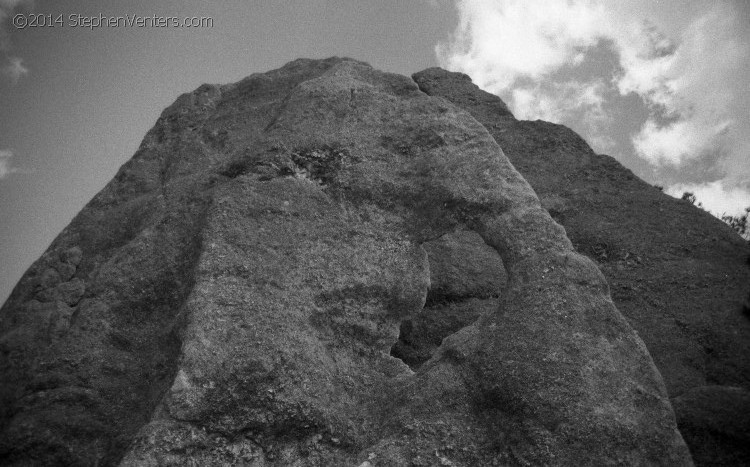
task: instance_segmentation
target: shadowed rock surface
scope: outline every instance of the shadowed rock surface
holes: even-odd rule
[[[359,465],[691,465],[690,455],[677,428],[665,386],[644,344],[612,302],[606,280],[592,260],[580,254],[488,132],[473,116],[445,100],[425,94],[407,77],[380,72],[359,61],[335,59],[294,61],[282,68],[224,86],[203,85],[165,110],[135,155],[73,221],[25,275],[0,313],[1,416],[0,463],[11,465]],[[392,354],[407,321],[424,330],[412,340],[416,372]],[[475,102],[504,109],[499,100],[481,97]]]
[[[721,397],[724,409],[710,415],[703,405],[691,409],[694,397],[682,398],[676,415],[690,414],[690,424],[699,423],[696,417],[707,416],[706,424],[735,423],[732,412],[749,417],[747,401],[734,387],[750,388],[750,322],[742,304],[747,295],[750,276],[748,244],[726,225],[688,202],[674,199],[642,181],[608,155],[596,155],[581,138],[566,127],[542,121],[517,121],[499,98],[480,90],[466,75],[435,68],[416,73],[413,77],[423,91],[430,95],[442,97],[468,111],[487,128],[512,163],[530,183],[553,218],[564,226],[577,251],[593,259],[607,278],[615,304],[643,339],[664,379],[671,397],[678,397],[707,385],[711,393],[718,391],[716,385],[731,387]],[[685,436],[693,452],[706,452],[705,437]],[[695,462],[712,464],[704,454]],[[743,454],[747,460],[749,443],[745,443]]]
[[[689,444],[696,463],[703,465],[726,466],[750,465],[750,391],[738,387],[720,386],[701,386],[688,391],[672,400],[679,422],[679,429]]]

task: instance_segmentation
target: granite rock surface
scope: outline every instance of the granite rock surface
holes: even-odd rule
[[[478,116],[425,88],[423,80],[381,72],[358,60],[300,60],[225,86],[204,85],[167,107],[134,156],[59,236],[22,279],[0,312],[0,462],[9,465],[370,465],[692,465],[691,456],[678,428],[665,384],[643,341],[613,303],[608,282],[593,259],[580,253],[523,176],[516,169]],[[459,97],[512,120],[503,103],[466,88]],[[558,141],[553,131],[549,145],[566,154],[586,143]]]

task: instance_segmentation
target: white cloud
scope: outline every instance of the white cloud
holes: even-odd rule
[[[642,157],[655,163],[670,163],[678,166],[683,160],[697,157],[717,146],[717,140],[731,128],[731,121],[727,120],[716,122],[704,121],[700,119],[684,119],[659,127],[653,118],[646,121],[640,131],[633,139],[633,143],[636,150]]]
[[[0,150],[0,180],[4,179],[11,174],[20,171],[17,168],[11,167],[10,160],[13,156],[12,151],[8,150]]]
[[[724,174],[723,193],[734,193],[750,180],[750,94],[748,84],[750,73],[750,29],[733,3],[689,0],[606,2],[602,0],[456,0],[460,22],[450,41],[435,48],[441,66],[470,75],[478,86],[503,98],[519,118],[530,119],[538,118],[575,125],[598,150],[614,143],[613,135],[620,130],[607,113],[608,96],[635,94],[641,98],[646,116],[639,131],[631,136],[632,148],[619,147],[620,153],[633,152],[656,167],[668,166],[677,169],[692,160],[711,160]],[[584,72],[584,64],[603,43],[616,56],[615,68],[602,66]],[[718,197],[718,192],[711,191],[709,196]]]
[[[612,139],[601,133],[601,127],[610,121],[603,107],[605,82],[601,77],[590,80],[571,79],[560,81],[550,79],[550,75],[566,67],[581,65],[585,57],[585,51],[599,43],[602,19],[605,13],[603,7],[587,2],[466,0],[458,2],[460,23],[450,43],[438,45],[436,51],[441,65],[449,69],[465,72],[481,87],[504,98],[519,119],[541,119],[559,123],[575,118],[580,122],[579,128],[598,150],[611,148]]]
[[[748,47],[738,41],[731,12],[720,6],[694,19],[680,35],[679,44],[670,55],[655,58],[622,55],[627,62],[626,71],[618,83],[621,93],[635,92],[643,96],[653,107],[652,115],[634,139],[635,147],[641,157],[657,164],[668,163],[678,165],[683,161],[704,156],[708,153],[728,151],[731,158],[735,142],[732,134],[737,132],[745,117],[732,112],[733,100],[740,98],[737,79],[743,80],[741,70]],[[665,116],[677,120],[665,125],[659,125],[659,118]]]
[[[744,209],[750,206],[750,190],[746,187],[728,187],[721,181],[717,181],[698,184],[677,184],[666,188],[665,192],[674,197],[680,198],[686,192],[692,192],[696,197],[697,202],[702,203],[702,207],[717,216],[725,214],[735,216],[744,213]]]
[[[581,2],[538,1],[528,2],[517,0],[500,1],[488,0],[462,0],[457,2],[459,13],[459,25],[450,43],[437,45],[436,51],[440,63],[449,69],[465,71],[483,88],[496,94],[506,90],[522,77],[538,80],[556,69],[581,59],[582,50],[597,43],[598,17],[602,15],[601,8],[595,9]]]

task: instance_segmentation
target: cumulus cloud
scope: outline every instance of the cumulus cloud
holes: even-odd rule
[[[440,66],[469,74],[480,87],[502,97],[520,119],[540,118],[573,126],[600,151],[633,152],[657,169],[669,167],[677,171],[688,162],[708,158],[723,173],[722,190],[711,191],[711,196],[726,195],[728,204],[734,194],[745,192],[750,178],[750,121],[747,117],[750,100],[747,78],[750,74],[750,28],[740,19],[739,4],[688,0],[609,2],[601,0],[539,0],[531,2],[518,0],[458,0],[459,23],[450,40],[435,47]],[[640,97],[644,116],[639,129],[626,139],[608,111],[608,107],[617,104],[617,98],[634,95]],[[614,55],[614,67],[590,64],[603,49]],[[615,148],[616,135],[630,141],[630,146]]]
[[[23,60],[16,56],[10,55],[11,46],[8,29],[9,25],[9,20],[16,9],[22,6],[31,6],[34,0],[0,0],[0,73],[10,80],[14,85],[22,77],[29,73],[28,68],[23,64]]]
[[[582,60],[582,50],[597,43],[597,18],[601,12],[581,3],[551,2],[537,1],[533,2],[480,0],[457,2],[459,13],[459,25],[450,42],[438,45],[436,51],[440,62],[447,68],[466,71],[484,88],[493,93],[499,93],[507,90],[521,78],[537,80],[564,65]]]
[[[741,71],[748,49],[733,32],[733,18],[722,5],[693,20],[681,35],[679,43],[670,54],[651,58],[622,52],[625,72],[618,82],[621,93],[635,92],[643,96],[652,108],[652,114],[634,140],[636,151],[643,157],[657,163],[679,164],[685,160],[703,156],[707,152],[719,152],[724,149],[732,150],[734,135],[746,119],[744,115],[737,115],[732,112],[733,100],[739,97],[737,79],[743,80]],[[673,119],[670,123],[660,124],[659,118]]]
[[[524,1],[467,0],[458,2],[459,24],[450,41],[436,47],[439,63],[449,69],[467,73],[482,88],[503,98],[519,119],[541,119],[558,123],[576,122],[574,126],[599,152],[612,150],[616,142],[606,130],[613,122],[605,107],[605,95],[614,89],[610,82],[613,76],[569,73],[572,69],[588,67],[589,52],[604,42],[602,22],[606,15],[605,7],[590,2]]]

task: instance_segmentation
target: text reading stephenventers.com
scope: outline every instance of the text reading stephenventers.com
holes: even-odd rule
[[[62,27],[95,29],[101,28],[213,28],[213,17],[185,17],[152,15],[146,16],[131,14],[120,16],[71,14],[67,15],[61,14],[30,14],[21,13],[14,15],[12,23],[17,29],[51,27]]]

